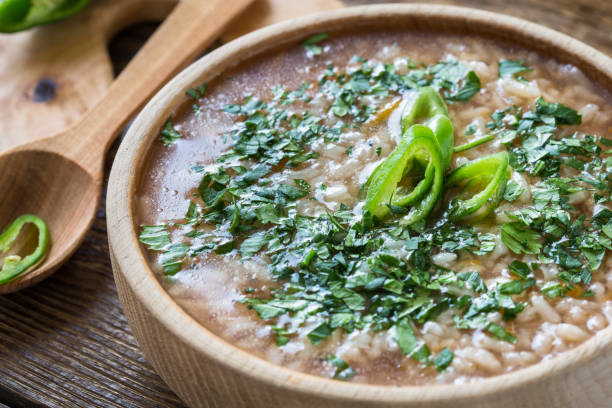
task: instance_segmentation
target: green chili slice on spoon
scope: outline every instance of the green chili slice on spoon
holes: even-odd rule
[[[32,253],[22,258],[16,255],[10,255],[5,257],[3,266],[0,272],[0,284],[7,283],[38,264],[46,255],[49,247],[50,237],[50,233],[47,224],[40,217],[33,215],[22,215],[13,221],[0,236],[0,252],[5,253],[10,250],[12,246],[17,239],[24,225],[29,224],[33,224],[38,230],[38,245]]]
[[[511,173],[508,153],[504,151],[471,161],[453,171],[446,180],[444,188],[460,188],[459,194],[451,202],[449,217],[452,221],[479,221],[486,217],[496,208],[503,196],[506,185]]]

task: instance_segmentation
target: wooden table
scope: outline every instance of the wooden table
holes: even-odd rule
[[[36,286],[18,293],[0,297],[0,407],[95,407],[183,407],[182,403],[154,372],[140,351],[132,335],[122,311],[113,281],[106,239],[105,202],[102,198],[95,223],[84,243],[68,263],[51,278]],[[510,14],[540,23],[571,35],[612,56],[612,0],[437,0],[432,3],[469,6]],[[117,36],[110,46],[110,51],[116,71],[120,70],[155,28],[154,24],[144,24],[128,30]],[[387,1],[345,0],[346,5],[389,2]],[[118,144],[117,142],[107,157],[107,175]]]

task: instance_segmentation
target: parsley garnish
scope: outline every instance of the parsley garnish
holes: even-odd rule
[[[520,223],[506,223],[501,226],[501,238],[503,243],[513,252],[517,254],[525,253],[526,254],[537,254],[541,246],[540,241],[541,237],[537,232],[533,231]]]
[[[520,184],[513,180],[509,180],[507,183],[506,188],[504,192],[504,200],[509,202],[513,202],[521,196],[525,190]]]
[[[329,33],[324,32],[312,36],[305,40],[302,45],[306,50],[314,55],[320,55],[322,52],[322,48],[316,44],[328,38],[329,38]]]
[[[186,95],[196,100],[196,101],[200,99],[204,96],[207,86],[207,85],[208,84],[204,83],[194,88],[191,88],[187,90]]]
[[[498,73],[499,78],[507,76],[514,76],[519,73],[532,71],[532,69],[524,65],[523,59],[519,59],[517,60],[500,60],[498,64],[499,64]]]
[[[164,146],[168,146],[172,144],[182,137],[181,133],[175,130],[171,118],[169,118],[165,124],[161,132],[161,140]]]
[[[141,232],[139,236],[139,240],[146,245],[152,250],[158,251],[163,249],[171,243],[169,233],[165,225],[157,225],[153,226],[143,225],[141,228]]]
[[[434,364],[438,372],[444,371],[452,362],[454,358],[454,354],[449,348],[443,348],[440,352],[434,359]]]
[[[342,359],[333,355],[328,356],[327,361],[337,368],[333,376],[334,379],[341,380],[348,380],[355,376],[355,371]]]

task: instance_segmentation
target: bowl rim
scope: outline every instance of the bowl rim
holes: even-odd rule
[[[384,17],[438,19],[473,26],[486,31],[487,27],[502,31],[499,35],[516,36],[520,41],[531,40],[535,44],[521,46],[529,50],[561,52],[577,66],[594,69],[589,78],[596,82],[605,81],[607,91],[612,92],[612,59],[589,46],[564,34],[521,19],[491,12],[456,6],[416,4],[385,4],[353,7],[305,16],[272,25],[232,41],[204,56],[182,71],[160,90],[140,113],[130,127],[118,151],[110,176],[107,197],[107,208],[109,245],[117,264],[116,273],[121,273],[137,298],[155,318],[184,343],[221,365],[271,385],[304,394],[314,394],[327,399],[357,402],[401,402],[428,403],[463,399],[514,389],[535,380],[566,372],[574,365],[594,360],[612,346],[612,326],[607,327],[582,344],[555,357],[515,371],[463,384],[408,385],[404,386],[361,384],[337,381],[292,370],[275,364],[244,351],[214,334],[196,321],[175,302],[163,288],[149,266],[142,248],[138,241],[134,213],[135,194],[141,178],[141,169],[161,124],[184,97],[184,92],[199,80],[212,78],[223,70],[252,56],[307,37],[327,26],[358,19],[366,25],[376,25],[375,21]],[[228,57],[237,57],[237,62],[228,63]],[[481,35],[467,32],[457,36]]]

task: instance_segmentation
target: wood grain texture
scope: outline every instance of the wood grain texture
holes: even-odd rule
[[[51,244],[47,256],[34,270],[22,274],[0,286],[0,294],[14,292],[39,282],[49,276],[71,256],[83,240],[93,221],[102,186],[104,157],[109,145],[129,120],[157,90],[220,36],[227,25],[254,0],[234,0],[229,4],[224,0],[181,0],[147,42],[93,107],[73,125],[56,135],[22,144],[0,153],[0,225],[7,225],[21,214],[35,214],[48,222],[51,239]],[[26,245],[28,240],[20,238],[14,246],[16,250]],[[139,8],[149,8],[154,6],[147,0],[141,0]]]
[[[604,90],[612,91],[612,59],[590,47],[567,36],[523,20],[476,10],[419,4],[347,9],[291,21],[242,38],[196,62],[166,85],[149,103],[132,124],[115,161],[109,183],[108,222],[111,257],[119,295],[129,322],[145,354],[160,375],[190,407],[267,408],[273,407],[376,408],[485,408],[493,405],[503,408],[517,407],[538,408],[554,402],[554,406],[581,407],[600,407],[609,405],[612,400],[612,328],[607,328],[579,346],[556,357],[517,371],[464,384],[392,387],[336,381],[290,370],[249,354],[211,333],[180,308],[162,287],[148,265],[137,237],[139,228],[134,224],[135,192],[150,144],[169,113],[176,109],[180,95],[195,84],[208,81],[226,69],[246,59],[282,45],[292,44],[317,32],[352,30],[373,31],[404,27],[423,32],[451,32],[461,35],[475,35],[514,43],[578,67]]]
[[[112,82],[113,76],[111,64],[106,51],[106,45],[110,37],[122,29],[135,23],[147,21],[158,21],[166,16],[178,0],[95,0],[80,13],[61,24],[53,24],[14,34],[0,34],[0,107],[0,151],[16,145],[56,134],[74,123],[95,104]]]
[[[256,29],[269,25],[273,23],[291,18],[302,16],[313,12],[331,10],[343,7],[343,3],[339,0],[312,0],[304,1],[272,0],[260,0],[255,2],[244,11],[232,24],[221,37],[222,42],[227,42]]]
[[[98,407],[112,406],[135,407],[183,407],[182,403],[153,371],[141,352],[123,315],[111,274],[106,237],[105,199],[99,205],[95,222],[82,245],[69,262],[52,277],[31,288],[19,293],[0,297],[0,406],[17,407]],[[514,15],[543,24],[567,33],[607,53],[612,56],[612,9],[608,0],[517,0],[511,3],[504,0],[458,0],[442,2],[482,8]],[[115,67],[122,67],[153,29],[155,25],[141,25],[122,34],[111,45],[111,54]],[[364,4],[370,1],[344,0],[350,4]],[[82,102],[75,95],[69,103],[77,105]],[[105,160],[110,163],[114,155],[113,148]],[[5,49],[0,49],[4,63]],[[67,360],[66,354],[78,357]],[[558,406],[552,402],[542,406]],[[95,375],[91,374],[92,367],[96,368]],[[582,401],[582,396],[577,396],[577,401]],[[14,92],[24,93],[23,88]]]

